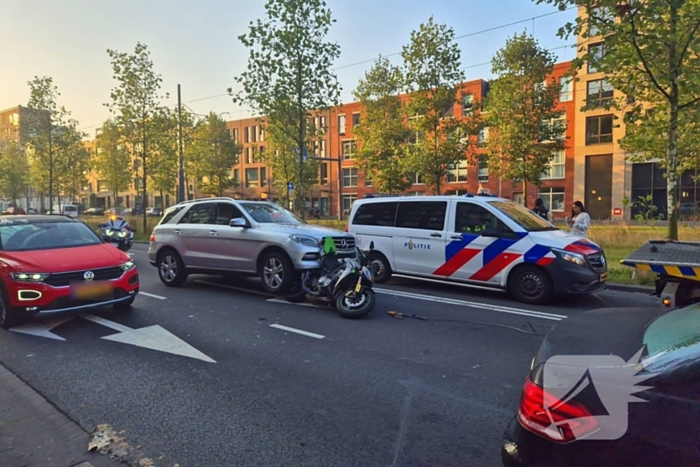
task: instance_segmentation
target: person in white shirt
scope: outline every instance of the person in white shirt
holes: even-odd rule
[[[570,233],[577,237],[587,237],[587,232],[590,226],[590,217],[581,201],[574,201],[572,209],[572,218],[566,218],[566,221],[570,228]]]

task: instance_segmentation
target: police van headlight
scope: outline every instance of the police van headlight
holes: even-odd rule
[[[566,261],[573,263],[580,266],[586,266],[586,262],[583,255],[566,251],[557,249],[552,249],[552,251]]]

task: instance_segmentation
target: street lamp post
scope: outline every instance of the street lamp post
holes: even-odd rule
[[[181,96],[181,87],[179,83],[177,87],[178,91],[178,128],[179,150],[179,154],[178,191],[178,203],[185,201],[185,185],[184,162],[183,146],[182,125],[182,116],[181,109],[182,111]]]

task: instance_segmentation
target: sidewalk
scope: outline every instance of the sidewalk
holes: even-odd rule
[[[0,466],[5,467],[109,467],[124,466],[120,461],[112,459],[108,456],[93,452],[88,453],[87,448],[91,436],[57,409],[39,394],[19,379],[4,366],[0,365]]]

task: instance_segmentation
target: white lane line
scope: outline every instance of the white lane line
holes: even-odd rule
[[[82,316],[82,318],[95,323],[108,327],[112,329],[120,332],[125,333],[133,332],[133,329],[115,322],[106,319],[101,317],[89,314],[87,314]]]
[[[157,295],[145,292],[139,292],[139,295],[143,295],[149,297],[161,300],[165,300],[168,298],[166,297]]]
[[[324,339],[325,336],[305,331],[285,326],[277,324],[271,324],[270,327],[294,333],[318,339]]]
[[[266,297],[272,297],[273,295],[268,293],[250,289],[241,288],[229,285],[223,284],[202,280],[196,280],[193,282],[201,284],[237,291],[245,293],[254,294]]]
[[[286,300],[277,298],[274,298],[266,300],[267,302],[280,303],[284,304],[293,305],[303,306],[317,308],[327,308],[327,306],[319,305],[311,303],[301,302],[303,303],[296,303],[290,302]]]
[[[567,316],[550,313],[540,312],[482,303],[424,295],[388,289],[378,288],[374,288],[375,292],[388,295],[392,295],[405,298],[448,304],[466,307],[482,309],[504,313],[525,316],[542,319],[558,321],[565,318]]]

